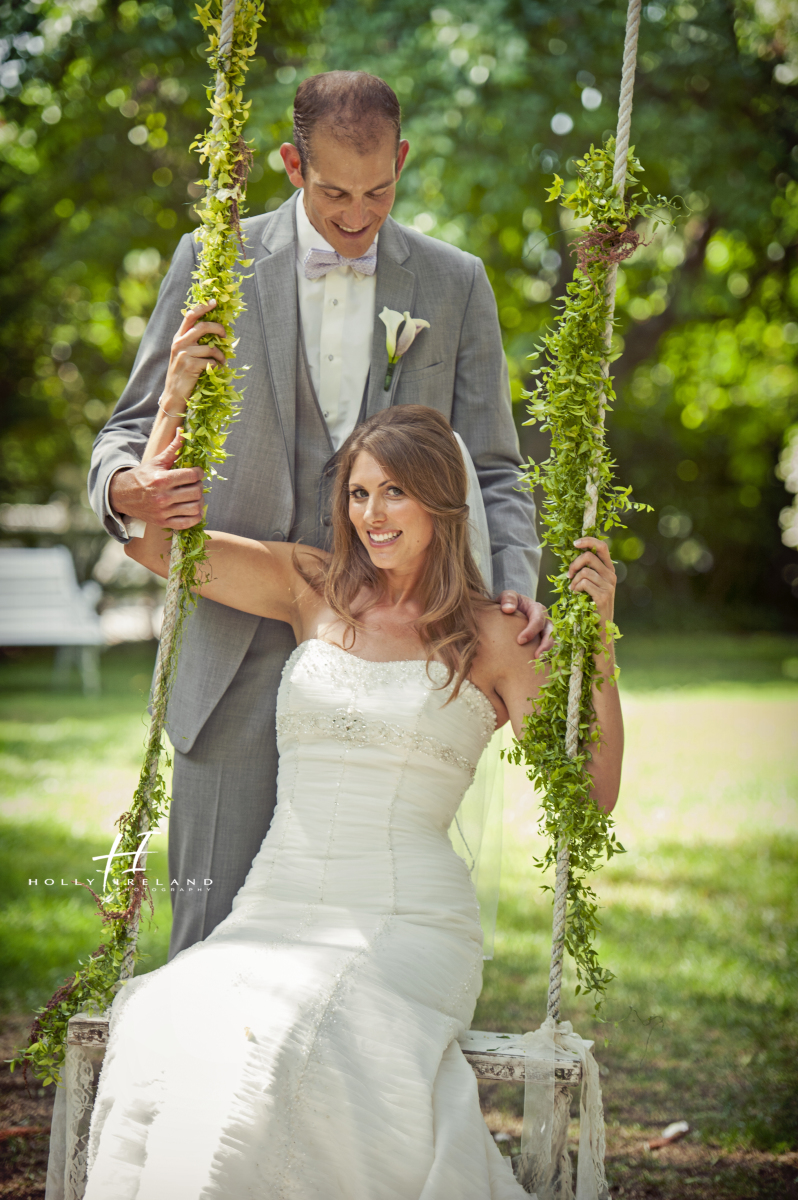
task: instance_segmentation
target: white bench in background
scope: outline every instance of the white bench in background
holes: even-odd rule
[[[96,693],[100,691],[99,649],[106,641],[94,605],[99,597],[99,585],[91,582],[82,589],[78,584],[71,554],[64,545],[48,548],[0,548],[0,646],[11,647],[53,646],[57,648],[55,674],[63,676],[75,660],[80,667],[84,693]]]

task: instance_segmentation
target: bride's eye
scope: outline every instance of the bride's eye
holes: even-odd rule
[[[356,488],[349,491],[349,495],[350,499],[362,499],[367,498],[367,493],[364,489],[360,488]]]
[[[392,496],[395,498],[403,497],[404,493],[402,489],[395,485],[393,485],[387,489],[387,494]]]

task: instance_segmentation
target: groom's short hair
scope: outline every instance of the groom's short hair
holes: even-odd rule
[[[364,71],[332,71],[313,76],[303,81],[297,91],[294,103],[293,135],[303,174],[310,159],[310,147],[313,131],[320,122],[327,125],[335,138],[349,143],[360,154],[368,154],[384,135],[386,126],[394,134],[398,153],[401,128],[401,110],[396,94],[385,81]]]

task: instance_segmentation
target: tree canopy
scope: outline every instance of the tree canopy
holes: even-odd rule
[[[621,271],[617,315],[616,409],[607,422],[621,480],[656,511],[634,516],[612,547],[625,566],[620,617],[664,624],[718,620],[746,629],[794,626],[798,561],[780,539],[779,512],[792,501],[775,471],[785,436],[798,420],[798,23],[789,0],[764,7],[748,0],[662,1],[644,7],[632,137],[651,192],[681,196],[681,214],[673,226],[642,232],[645,244]],[[0,377],[6,402],[2,419],[3,500],[46,501],[54,491],[80,492],[92,439],[120,393],[177,237],[193,227],[199,168],[187,148],[204,124],[205,64],[199,28],[182,6],[129,0],[5,3],[0,70],[0,252],[4,316],[0,339]],[[248,83],[256,158],[249,191],[250,213],[277,206],[291,191],[275,149],[289,137],[294,87],[305,75],[335,68],[363,68],[384,76],[400,95],[411,151],[394,212],[397,219],[483,257],[496,293],[520,421],[531,363],[572,270],[573,217],[545,196],[556,171],[573,187],[576,160],[614,128],[626,6],[617,0],[482,0],[430,8],[416,0],[307,0],[272,4]],[[524,430],[524,445],[536,456],[546,452],[541,437]]]

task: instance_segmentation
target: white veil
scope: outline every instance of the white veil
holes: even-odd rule
[[[476,889],[483,933],[483,957],[492,959],[501,872],[503,790],[503,761],[500,754],[504,738],[504,729],[495,732],[480,759],[473,783],[464,796],[449,830],[450,839],[455,850],[468,866]],[[461,437],[455,433],[468,474],[469,535],[472,553],[489,592],[493,593],[491,550],[487,520],[478,479],[472,459]]]

